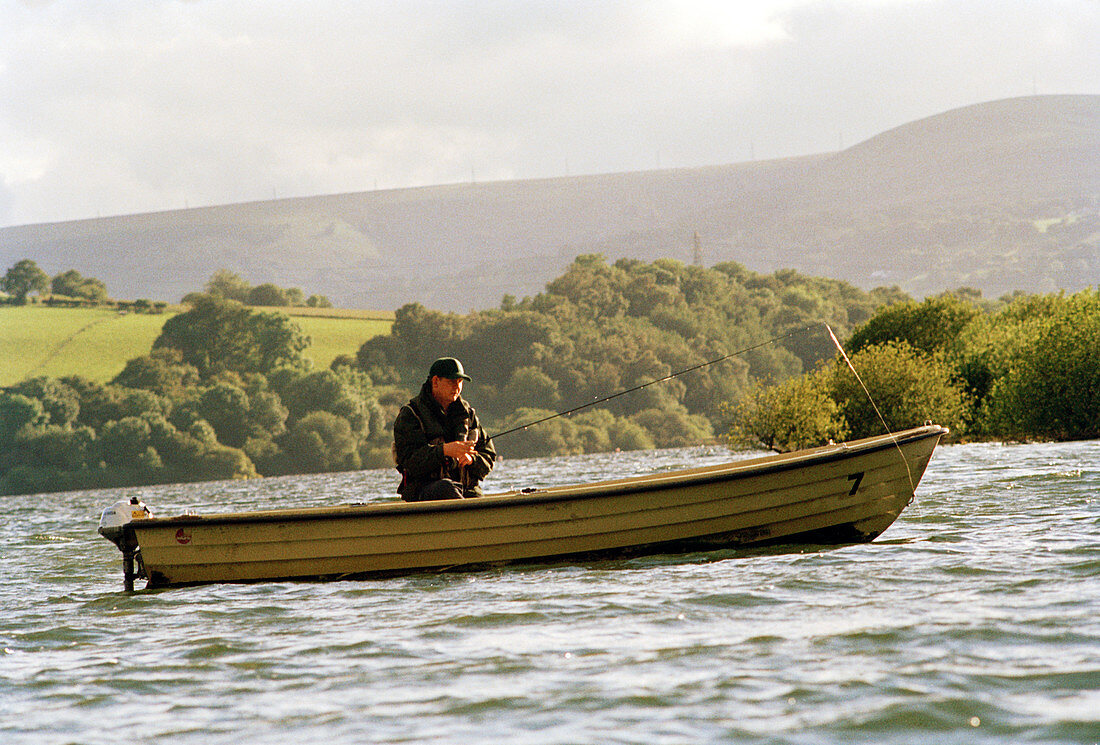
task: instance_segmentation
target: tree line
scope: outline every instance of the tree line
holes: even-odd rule
[[[11,266],[0,280],[0,289],[6,296],[0,298],[0,305],[24,305],[35,300],[30,295],[50,293],[40,301],[47,306],[58,307],[110,306],[122,311],[130,311],[140,313],[163,313],[169,304],[164,301],[154,301],[144,298],[131,301],[109,299],[106,283],[97,278],[84,276],[75,269],[66,270],[51,278],[33,260],[24,259]]]
[[[390,334],[366,341],[355,360],[376,384],[407,391],[418,387],[431,360],[444,354],[461,358],[474,378],[468,394],[490,431],[504,431],[748,348],[745,353],[591,408],[513,433],[497,447],[507,455],[526,456],[677,446],[713,440],[729,421],[721,402],[740,399],[757,378],[784,379],[801,373],[834,353],[825,333],[793,333],[825,319],[842,335],[870,319],[878,308],[907,298],[896,287],[865,292],[841,281],[803,275],[790,269],[763,276],[731,261],[708,269],[663,258],[650,263],[625,258],[610,264],[600,255],[583,255],[537,295],[520,301],[506,295],[499,308],[462,315],[433,311],[415,303],[399,308]]]
[[[11,266],[0,280],[0,290],[9,296],[8,303],[20,305],[26,304],[32,294],[49,294],[43,303],[63,306],[112,304],[122,309],[140,312],[163,312],[168,302],[143,299],[132,301],[110,301],[105,283],[98,278],[82,276],[79,271],[72,269],[62,272],[52,278],[31,259],[24,259]],[[326,296],[314,294],[306,298],[302,290],[296,287],[281,287],[272,283],[264,283],[254,286],[236,274],[224,268],[215,272],[208,281],[202,293],[191,293],[181,301],[187,305],[192,295],[207,294],[238,301],[247,306],[266,307],[284,307],[299,306],[327,308],[332,305]]]
[[[103,385],[77,376],[28,379],[0,393],[0,494],[331,471],[390,465],[391,426],[398,409],[421,386],[431,361],[440,356],[460,357],[475,380],[465,391],[491,435],[648,383],[633,393],[513,433],[496,444],[506,458],[688,445],[728,438],[733,444],[782,450],[882,432],[884,425],[821,323],[828,323],[844,345],[887,425],[894,430],[931,419],[951,427],[956,437],[1073,439],[1100,436],[1100,295],[1093,292],[983,300],[978,292],[963,290],[916,302],[894,287],[863,291],[841,281],[808,276],[789,270],[759,275],[732,261],[708,269],[671,260],[607,262],[601,255],[584,255],[532,298],[504,297],[498,308],[463,314],[435,311],[413,302],[397,310],[391,332],[365,341],[355,354],[337,358],[329,369],[313,370],[306,354],[310,341],[287,315],[254,309],[215,293],[193,293],[190,310],[168,319],[149,353],[129,361],[118,377]]]
[[[0,290],[9,295],[15,304],[25,304],[32,293],[41,294],[48,292],[55,296],[90,304],[99,304],[107,301],[108,295],[105,283],[97,278],[83,276],[74,268],[60,273],[52,278],[31,259],[22,259],[9,268],[0,280]]]
[[[328,370],[313,370],[304,354],[310,342],[287,315],[254,310],[214,292],[190,295],[191,309],[168,320],[149,354],[130,360],[117,378],[103,385],[76,376],[26,380],[0,394],[0,492],[11,493],[341,470],[388,465],[392,422],[398,409],[419,387],[433,358],[449,354],[462,358],[477,379],[467,392],[491,434],[761,342],[824,317],[845,333],[887,302],[905,298],[897,289],[865,293],[845,283],[787,272],[759,276],[732,262],[708,270],[671,261],[607,263],[601,256],[581,256],[541,294],[520,301],[505,296],[499,308],[462,315],[433,311],[413,303],[399,309],[390,334],[366,341],[355,356],[339,357]],[[719,402],[740,396],[757,376],[797,374],[831,353],[822,340],[803,333],[591,409],[513,434],[501,447],[509,457],[681,445],[713,440],[723,418]]]
[[[247,306],[272,307],[317,307],[328,308],[333,306],[326,296],[314,294],[306,298],[302,290],[296,287],[283,288],[272,283],[263,283],[254,286],[237,274],[226,269],[220,269],[211,276],[204,289],[205,294],[237,301]],[[188,303],[191,295],[184,297],[182,302]]]

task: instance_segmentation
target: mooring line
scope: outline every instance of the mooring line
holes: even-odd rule
[[[898,451],[906,468],[911,488],[911,493],[915,493],[915,486],[912,475],[910,465],[895,435],[887,423],[865,384],[851,362],[848,356],[833,331],[827,322],[822,322],[835,346],[860,385],[872,406],[881,423]]]

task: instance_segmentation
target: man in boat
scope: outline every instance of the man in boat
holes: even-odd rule
[[[402,406],[394,423],[394,452],[396,467],[403,477],[397,490],[405,501],[419,501],[475,497],[483,495],[479,484],[491,470],[496,459],[495,449],[481,428],[475,411],[461,396],[463,383],[470,380],[458,359],[444,356],[434,362],[418,395]]]

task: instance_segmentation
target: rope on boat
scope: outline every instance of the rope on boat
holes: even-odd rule
[[[906,468],[911,488],[911,493],[915,493],[915,487],[910,466],[893,432],[887,423],[865,384],[851,362],[848,356],[831,328],[827,322],[822,322],[835,346],[865,393],[875,412],[899,453]]]
[[[561,412],[556,413],[510,429],[492,436],[492,438],[498,438],[562,416],[566,416],[581,410],[642,389],[655,384],[671,380],[685,374],[732,358],[778,342],[790,337],[804,333],[823,324],[818,322],[808,326],[796,329],[781,335],[712,360],[698,364],[668,375],[592,401]]]

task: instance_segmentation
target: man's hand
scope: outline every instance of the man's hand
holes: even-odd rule
[[[452,441],[444,444],[443,449],[443,455],[456,459],[461,466],[466,466],[473,463],[476,443],[468,441]]]

